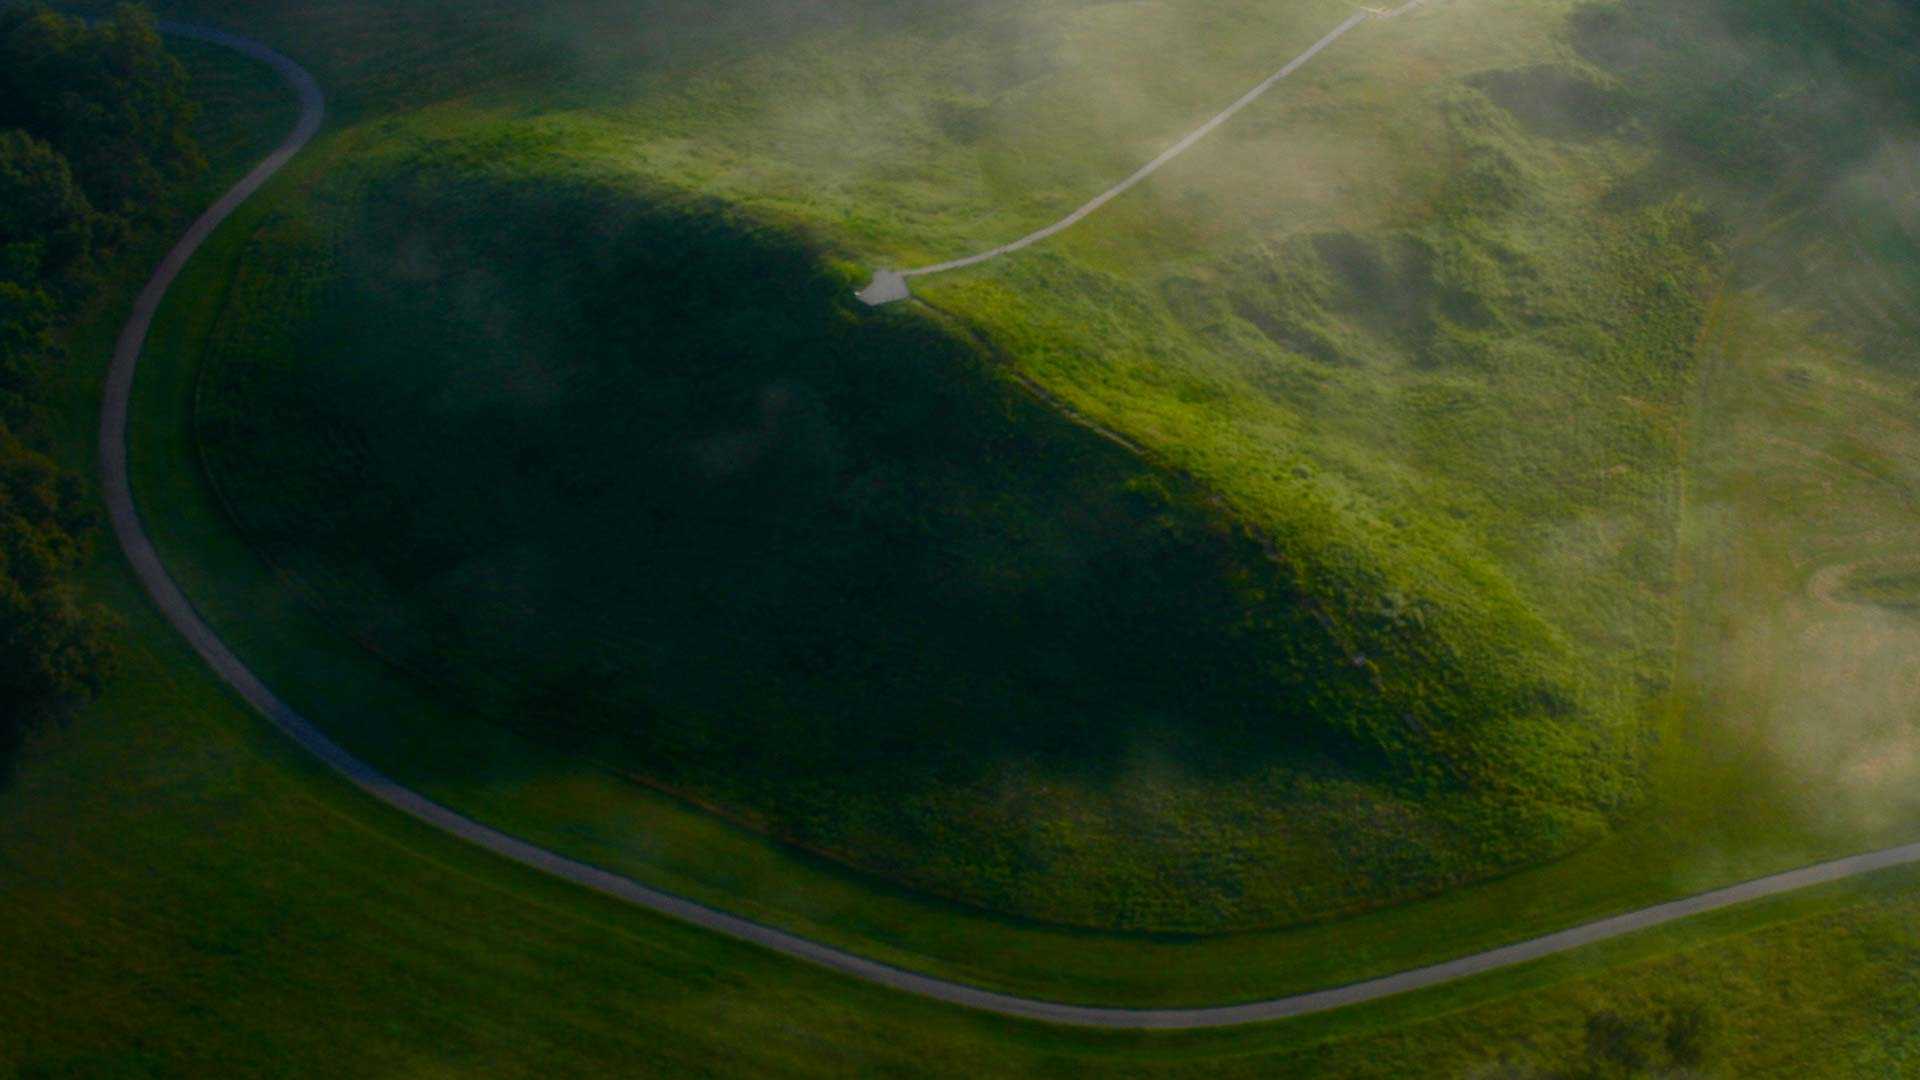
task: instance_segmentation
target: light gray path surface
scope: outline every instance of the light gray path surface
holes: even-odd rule
[[[869,286],[856,292],[856,296],[873,307],[906,299],[911,295],[908,279],[972,266],[1024,249],[1067,230],[1145,180],[1197,144],[1356,27],[1372,19],[1393,19],[1423,4],[1428,0],[1411,0],[1391,10],[1360,8],[1333,30],[1226,108],[1135,172],[1058,221],[1017,240],[974,255],[909,270],[879,270]]]
[[[355,758],[278,698],[221,641],[171,579],[138,516],[129,488],[126,439],[130,393],[144,341],[164,294],[194,252],[231,213],[301,149],[320,127],[323,99],[314,78],[292,62],[260,44],[218,31],[162,23],[164,31],[224,45],[274,66],[299,94],[302,115],[286,142],[196,221],[162,262],[140,295],[115,348],[105,392],[100,434],[102,479],[113,531],[153,602],[220,678],[289,738],[365,792],[412,817],[507,858],[665,915],[889,988],[1014,1017],[1093,1027],[1152,1029],[1206,1028],[1281,1019],[1363,1002],[1512,965],[1733,904],[1920,861],[1920,843],[1843,859],[1664,904],[1433,966],[1328,990],[1233,1006],[1139,1010],[1071,1005],[1011,996],[907,971],[689,901],[504,834],[438,805]]]

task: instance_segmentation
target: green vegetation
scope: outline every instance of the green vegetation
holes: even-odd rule
[[[424,674],[466,709],[756,820],[798,843],[980,905],[1066,922],[1184,929],[1315,915],[1372,897],[1417,891],[1551,853],[1598,824],[1578,808],[1611,796],[1576,713],[1518,647],[1489,671],[1423,672],[1429,703],[1380,668],[1445,624],[1415,598],[1364,617],[1389,629],[1348,632],[1285,551],[1209,506],[1190,480],[1151,467],[991,375],[989,359],[917,318],[856,315],[837,276],[811,273],[802,250],[704,210],[612,188],[473,163],[476,147],[462,140],[388,162],[370,154],[331,172],[317,199],[338,211],[269,224],[229,291],[199,399],[207,465],[242,528],[327,616],[402,668]],[[1403,821],[1418,831],[1377,846],[1347,842],[1353,816]],[[1444,728],[1482,702],[1472,741]],[[1164,777],[1134,779],[1143,755],[1161,760]]]
[[[1754,740],[1724,717],[1744,718],[1752,699],[1721,706],[1685,676],[1710,664],[1706,648],[1682,661],[1683,681],[1662,702],[1648,801],[1615,836],[1543,869],[1368,917],[1287,932],[1206,940],[1094,937],[1002,922],[883,888],[762,840],[751,817],[735,828],[647,790],[581,755],[547,750],[478,724],[428,680],[395,679],[337,631],[306,616],[306,598],[237,545],[194,476],[196,451],[179,422],[195,400],[195,372],[205,338],[233,309],[222,286],[242,257],[263,258],[269,245],[247,243],[264,220],[297,234],[307,217],[263,210],[223,242],[181,292],[191,310],[176,310],[171,342],[157,342],[136,423],[136,485],[168,558],[199,603],[269,681],[356,749],[439,798],[512,831],[687,893],[914,966],[1031,993],[1115,1002],[1218,1001],[1320,985],[1448,956],[1469,948],[1904,835],[1897,815],[1875,814],[1838,822],[1782,811],[1817,803],[1817,786],[1767,758],[1777,740],[1743,751]],[[1324,78],[1358,97],[1353,114],[1281,107],[1287,115],[1259,138],[1225,140],[1210,150],[1238,160],[1208,162],[1187,180],[1190,189],[1147,200],[1145,215],[1116,204],[1113,229],[1063,237],[1063,254],[1102,256],[1108,269],[1143,260],[1119,244],[1151,240],[1168,204],[1271,216],[1276,210],[1355,235],[1378,231],[1351,219],[1351,204],[1374,208],[1395,191],[1365,188],[1370,198],[1334,200],[1307,176],[1258,175],[1267,188],[1250,187],[1248,164],[1314,147],[1354,176],[1378,163],[1336,155],[1341,130],[1370,125],[1414,146],[1430,138],[1476,138],[1452,119],[1474,99],[1449,90],[1424,107],[1415,91],[1433,77],[1407,75],[1440,56],[1477,85],[1486,70],[1536,72],[1542,55],[1554,54],[1561,24],[1515,6],[1500,25],[1426,38],[1397,25],[1377,52],[1340,61],[1366,64],[1356,73],[1331,64]],[[294,186],[311,187],[318,176],[341,171],[340,202],[313,221],[352,221],[360,184],[396,163],[430,165],[451,146],[476,165],[500,164],[489,181],[512,180],[518,170],[580,172],[570,190],[626,207],[657,201],[675,189],[662,178],[628,177],[607,194],[610,173],[685,165],[687,150],[656,141],[638,156],[630,117],[604,114],[504,112],[502,84],[469,81],[475,98],[409,116],[352,125],[323,147]],[[1639,481],[1608,464],[1602,469],[1626,494],[1606,515],[1592,515],[1529,546],[1522,514],[1508,546],[1550,555],[1569,571],[1560,586],[1591,585],[1581,603],[1554,601],[1562,615],[1586,616],[1594,627],[1633,624],[1610,613],[1640,611],[1646,626],[1659,626],[1659,598],[1639,589],[1612,595],[1582,568],[1619,560]],[[776,237],[793,231],[794,194],[834,188],[773,182],[764,171],[801,158],[798,129],[754,168],[707,173],[717,190],[756,191],[764,204],[750,216],[730,210],[729,217]],[[1525,435],[1560,432],[1562,415],[1615,416],[1616,405],[1677,433],[1685,427],[1682,407],[1664,415],[1644,397],[1609,402],[1603,382],[1570,404],[1489,428],[1506,439],[1508,458],[1524,462]],[[1597,171],[1566,190],[1606,193],[1605,178],[1648,161],[1644,144],[1619,133],[1619,143],[1540,142],[1550,131],[1517,135],[1557,168],[1590,165]],[[342,16],[308,41],[352,41],[340,49],[362,68],[382,63],[378,46],[411,47],[399,37],[353,35],[391,14],[404,29],[414,16],[369,7],[367,24]],[[1314,419],[1333,430],[1391,429],[1393,397],[1356,397],[1341,411],[1329,394],[1313,402]],[[1135,341],[1095,311],[1080,325],[1046,326],[1031,355],[1058,360],[1060,343],[1092,326]],[[1410,825],[1404,816],[1380,815],[1360,837],[1364,849],[1401,857],[1392,840]],[[1661,204],[1611,198],[1594,213],[1632,225],[1660,220]],[[1473,464],[1474,449],[1437,440],[1427,453],[1443,473]],[[1385,332],[1364,325],[1348,332],[1351,340],[1380,342],[1380,359],[1406,355]],[[604,70],[558,96],[613,99]],[[378,111],[394,104],[350,85],[343,91],[349,110]],[[1365,247],[1394,254],[1417,223],[1401,222]],[[1245,405],[1249,399],[1192,392],[1189,422],[1208,406]],[[829,162],[809,161],[808,168],[874,166],[873,146]],[[1506,505],[1482,495],[1468,521],[1498,521]],[[1244,233],[1237,218],[1230,229],[1215,223],[1182,240]],[[256,16],[292,20],[275,28],[286,34],[307,15],[291,9]],[[1163,787],[1142,785],[1140,804],[1156,810]],[[1075,398],[1082,421],[1098,422],[1097,402]],[[1568,60],[1581,81],[1606,81],[1579,61]],[[858,147],[851,116],[837,146]],[[1550,228],[1552,216],[1536,209],[1523,221]],[[1621,648],[1616,669],[1632,670],[1635,651]],[[1488,490],[1508,495],[1503,473],[1494,472]],[[1384,884],[1399,889],[1420,879],[1411,872]],[[1322,92],[1302,82],[1308,103],[1325,102]],[[438,77],[394,68],[396,80]],[[1527,198],[1551,197],[1560,189],[1547,184]],[[1002,348],[1014,363],[1027,363],[1020,348]],[[294,50],[325,72],[330,61]],[[1778,521],[1757,521],[1749,528],[1778,530]],[[1162,466],[1161,483],[1185,482]],[[1437,168],[1430,181],[1441,185],[1452,173]],[[1137,768],[1129,775],[1159,781],[1158,774]],[[1508,382],[1529,372],[1524,367],[1501,375]],[[987,239],[998,227],[973,221]],[[1191,116],[1166,117],[1169,131]],[[1153,433],[1129,429],[1137,445]],[[776,85],[790,68],[765,74]],[[1578,286],[1575,259],[1564,270]],[[1156,767],[1171,755],[1142,757]],[[1217,37],[1193,45],[1219,49]],[[447,63],[466,63],[456,48]],[[788,225],[766,224],[783,212]],[[1400,63],[1410,49],[1419,64]],[[1543,368],[1541,386],[1556,389]]]
[[[108,661],[104,611],[79,599],[65,580],[92,544],[94,511],[77,481],[46,456],[45,420],[47,383],[66,358],[61,338],[81,301],[97,284],[96,272],[165,187],[195,173],[203,164],[187,127],[193,117],[182,68],[161,46],[149,16],[129,7],[91,28],[34,6],[0,9],[0,775],[26,728],[95,691]]]
[[[917,241],[929,254],[997,236],[1023,222],[928,217],[888,175],[1047,210],[1015,194],[1033,179],[978,164],[994,140],[921,139],[940,116],[910,114],[911,135],[824,104],[803,123],[766,97],[805,73],[829,103],[842,92],[816,63],[880,56],[906,80],[894,93],[950,93],[948,73],[912,75],[903,57],[928,46],[982,65],[1010,31],[992,20],[788,27],[799,51],[741,60],[750,76],[663,90],[659,69],[581,62],[544,91],[481,79],[467,101],[351,126],[319,152],[311,197],[280,209],[234,280],[246,303],[204,289],[217,378],[198,390],[214,469],[227,465],[259,499],[229,499],[266,526],[293,587],[240,588],[238,554],[184,572],[220,624],[304,708],[394,773],[542,842],[906,960],[1085,995],[1058,957],[1091,948],[1070,935],[1034,953],[1033,970],[1012,976],[933,924],[958,915],[863,888],[634,790],[622,778],[722,809],[736,822],[949,897],[1064,922],[1188,928],[1257,925],[1376,905],[1526,862],[1600,837],[1609,819],[1651,819],[1561,870],[1451,907],[1496,941],[1520,901],[1549,923],[1868,841],[1757,815],[1735,827],[1705,794],[1687,726],[1663,730],[1653,776],[1681,787],[1637,803],[1646,716],[1684,699],[1668,686],[1673,631],[1673,520],[1695,335],[1715,224],[1687,204],[1646,197],[1647,175],[1671,156],[1645,129],[1659,119],[1659,96],[1629,90],[1560,38],[1586,24],[1498,7],[1495,25],[1369,28],[1377,43],[1275,101],[1281,116],[1203,153],[1059,246],[925,291],[956,318],[927,341],[982,383],[977,399],[1016,403],[992,439],[1024,438],[1061,456],[1025,503],[979,510],[979,534],[1025,527],[993,557],[1016,569],[1030,537],[1070,564],[1085,539],[1031,509],[1071,486],[1081,508],[1123,491],[1132,508],[1112,528],[1167,510],[1174,538],[1229,533],[1273,545],[1284,565],[1254,558],[1251,584],[1281,598],[1307,596],[1317,628],[1297,649],[1301,664],[1267,684],[1325,693],[1306,721],[1239,723],[1234,686],[1211,682],[1161,714],[1030,708],[1039,729],[976,707],[963,727],[922,723],[915,709],[752,710],[765,686],[723,685],[734,710],[684,708],[698,687],[648,620],[660,613],[621,600],[660,594],[648,528],[609,532],[673,487],[616,421],[556,422],[599,398],[632,404],[586,362],[637,330],[656,289],[617,293],[648,273],[647,242],[728,245],[739,266],[778,265],[822,246],[849,255],[943,228],[959,240]],[[428,591],[377,578],[370,549],[404,570],[507,534],[481,498],[436,502],[425,530],[422,492],[450,477],[490,493],[509,475],[521,533],[541,539],[488,557],[541,561],[572,574],[570,591],[496,573],[504,587],[461,595],[459,624],[488,628],[476,642],[453,633]],[[1274,972],[1274,953],[1197,962],[1190,989],[1152,992],[1208,1001],[1221,983],[1264,990],[1430,957],[1459,945],[1458,936],[1417,934],[1411,953],[1341,954],[1345,966]],[[789,319],[836,349],[855,337],[824,314],[859,270],[796,271],[793,296],[745,290],[735,341]],[[976,698],[1048,665],[1099,670],[1124,627],[1035,657],[1014,639],[944,658]],[[1335,159],[1342,177],[1395,162],[1392,185],[1336,199],[1324,179],[1251,169],[1296,147],[1333,147],[1356,126],[1386,133],[1359,161]],[[297,601],[404,666],[413,688],[339,650],[268,657],[287,637],[255,623]],[[548,451],[601,487],[600,510],[557,517],[541,509],[559,485],[483,464],[516,448]],[[1034,60],[1004,73],[1041,124],[1072,114],[1101,72]],[[554,383],[566,393],[486,431],[485,439],[420,403],[435,386],[480,424],[484,387]],[[1111,454],[993,387],[1002,372],[1148,451],[1145,463]],[[1198,618],[1146,671],[1233,670],[1235,637]],[[459,311],[511,325],[516,367],[449,331]],[[1509,709],[1472,715],[1471,737],[1387,709],[1408,700],[1448,716],[1483,698]],[[759,406],[737,386],[716,391],[731,436],[752,435]],[[348,83],[348,110],[384,111],[407,99],[376,78]],[[778,619],[724,643],[735,655],[782,655]],[[469,710],[519,724],[562,754],[475,730]],[[1393,70],[1406,52],[1446,58],[1459,83]],[[313,42],[352,41],[335,55],[376,63],[368,42],[331,22]],[[212,551],[210,524],[167,547],[177,566]],[[1092,182],[1127,149],[1053,165]],[[1117,943],[1105,995],[1141,993]],[[867,747],[912,747],[915,769],[875,768]],[[1138,117],[1174,131],[1196,89]],[[683,532],[676,551],[721,557],[714,532]],[[909,587],[852,606],[897,616]],[[188,371],[154,393],[183,404],[196,394]],[[341,508],[351,528],[313,527],[312,507]],[[1753,795],[1740,776],[1703,786],[1729,800]],[[1047,748],[1085,743],[1104,773]],[[748,206],[678,195],[691,180]],[[629,231],[602,242],[577,237],[579,222]],[[1275,947],[1287,957],[1329,939],[1307,934]],[[553,103],[532,116],[499,103],[514,96]],[[1236,562],[1191,556],[1192,579]],[[1393,147],[1446,148],[1419,166]],[[379,499],[410,507],[377,527]],[[828,161],[802,151],[817,140],[843,149]],[[1161,522],[1114,545],[1148,547]],[[313,649],[326,633],[291,634],[293,649]],[[1700,868],[1699,849],[1742,852]],[[1223,49],[1212,30],[1182,48]],[[1610,127],[1609,102],[1639,120]]]
[[[1131,281],[1101,259],[1013,264],[1018,303],[984,276],[929,293],[986,342],[852,311],[845,274],[807,269],[808,229],[835,205],[715,213],[678,192],[684,177],[633,169],[629,131],[660,125],[643,102],[619,124],[564,111],[533,119],[441,109],[370,132],[258,241],[213,332],[201,417],[208,467],[249,539],[329,619],[378,654],[458,695],[457,704],[839,859],[951,898],[1027,917],[1093,926],[1193,930],[1303,921],[1434,891],[1590,844],[1638,799],[1638,708],[1662,687],[1676,438],[1659,414],[1680,402],[1705,290],[1697,229],[1684,209],[1568,206],[1551,152],[1465,89],[1419,111],[1469,164],[1434,191],[1429,213],[1388,233],[1324,233],[1167,280]],[[1132,458],[1021,397],[1024,378],[1148,450]],[[1595,554],[1531,541],[1605,513],[1624,539]],[[1146,333],[1162,355],[1148,372],[1124,351],[1100,357],[1107,398],[1072,385],[1078,364]],[[1503,437],[1552,413],[1589,406],[1596,420],[1557,441]],[[1237,318],[1165,307],[1199,273]],[[1567,614],[1546,595],[1576,573],[1575,594],[1617,597]],[[983,56],[998,39],[961,27],[959,42]],[[1309,405],[1273,380],[1313,383]],[[1372,290],[1402,295],[1378,318]]]
[[[146,606],[112,554],[90,559],[83,594],[125,613],[122,669],[72,726],[39,734],[0,800],[0,942],[12,992],[0,997],[0,1071],[34,1075],[380,1074],[1129,1075],[1286,1076],[1615,1075],[1676,1062],[1675,1046],[1703,1046],[1704,1076],[1901,1076],[1918,1052],[1914,878],[1906,872],[1733,911],[1434,993],[1265,1029],[1159,1037],[1090,1035],[999,1022],[881,993],[645,916],[491,860],[386,812],[310,765],[235,705]],[[223,311],[222,281],[286,220],[270,209],[314,173],[283,187],[208,254],[169,311],[135,422],[137,487],[191,588],[273,681],[338,730],[529,835],[652,875],[703,872],[707,896],[744,881],[754,911],[873,932],[896,957],[938,938],[981,970],[1017,968],[1012,952],[1056,973],[1054,992],[1148,1001],[1138,981],[1172,984],[1159,1000],[1215,1000],[1326,982],[1788,863],[1907,823],[1914,644],[1869,605],[1828,605],[1808,569],[1894,566],[1914,533],[1920,446],[1914,381],[1892,353],[1860,344],[1868,325],[1782,309],[1794,283],[1768,275],[1763,237],[1732,229],[1741,276],[1765,287],[1734,292],[1712,308],[1701,344],[1707,375],[1690,405],[1680,674],[1651,759],[1648,809],[1613,838],[1543,870],[1294,935],[1122,941],[990,924],[889,893],[622,787],[592,768],[493,732],[379,677],[232,539],[195,474],[186,417],[202,337]],[[214,50],[182,49],[209,104],[200,139],[226,181],[287,125],[271,77]],[[99,370],[129,295],[158,251],[130,252],[111,302],[95,305],[55,386],[47,450],[76,475],[90,475]],[[1899,157],[1881,152],[1843,181],[1854,199],[1898,193]],[[1893,256],[1862,263],[1859,280],[1896,281],[1909,267]],[[1343,314],[1334,327],[1357,341],[1392,341]],[[1403,250],[1397,241],[1368,241],[1385,263]],[[1105,983],[1069,965],[1092,953]]]
[[[111,232],[148,213],[170,186],[197,173],[206,165],[191,134],[193,111],[185,90],[186,72],[161,42],[145,9],[124,4],[93,26],[34,4],[10,6],[0,17],[0,51],[5,64],[0,80],[0,127],[17,128],[48,143],[69,162],[82,196],[58,193],[62,218],[73,215],[93,218],[83,224],[62,221],[64,234],[52,248],[66,264],[91,254],[71,232],[83,228]]]
[[[0,427],[0,702],[6,719],[0,727],[0,769],[4,767],[27,726],[96,689],[108,655],[101,633],[104,614],[77,601],[64,578],[83,555],[92,522],[91,508],[70,476],[63,476],[46,457],[27,448],[15,436]]]

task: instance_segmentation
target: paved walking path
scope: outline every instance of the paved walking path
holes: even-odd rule
[[[1392,19],[1424,4],[1428,0],[1411,0],[1391,10],[1360,8],[1333,30],[1225,109],[1135,172],[1058,221],[1017,240],[971,256],[909,270],[878,270],[872,282],[855,295],[872,307],[907,299],[911,294],[908,279],[972,266],[1024,249],[1067,230],[1150,177],[1174,159],[1179,157],[1362,23],[1376,19]]]
[[[292,740],[362,790],[403,813],[509,859],[668,916],[876,984],[962,1006],[1018,1017],[1080,1026],[1140,1029],[1193,1029],[1275,1020],[1364,1002],[1516,964],[1729,905],[1920,861],[1920,843],[1829,862],[1619,916],[1436,965],[1337,988],[1233,1006],[1142,1010],[1071,1005],[1007,995],[904,970],[659,891],[490,828],[423,797],[351,755],[282,701],[229,650],[173,582],[138,517],[128,481],[126,434],[130,394],[142,347],[161,299],[192,255],[226,218],[301,149],[320,127],[324,106],[318,84],[303,68],[261,44],[223,32],[163,22],[164,32],[220,44],[274,66],[300,96],[301,116],[285,142],[191,226],[139,295],[114,351],[105,391],[100,434],[101,472],[112,528],[139,579],[161,612],[220,678]]]

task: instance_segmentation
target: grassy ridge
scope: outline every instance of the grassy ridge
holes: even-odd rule
[[[1573,1067],[1584,1059],[1590,1019],[1607,1014],[1652,1024],[1673,1006],[1714,999],[1707,1075],[1851,1075],[1898,1068],[1910,1055],[1912,883],[1901,877],[1732,912],[1528,971],[1378,1008],[1259,1030],[1157,1038],[1086,1036],[981,1020],[856,987],[590,898],[493,861],[384,812],[322,774],[243,714],[148,610],[112,556],[103,552],[89,589],[128,613],[126,665],[108,695],[71,726],[36,743],[0,802],[0,863],[8,867],[7,918],[0,928],[16,991],[0,1001],[0,1063],[25,1075],[321,1075],[455,1071],[483,1075],[686,1075],[689,1070],[795,1076],[898,1072],[911,1075],[1374,1076]],[[98,371],[75,371],[67,456],[83,470],[91,454]],[[118,318],[106,304],[83,354],[104,357]]]

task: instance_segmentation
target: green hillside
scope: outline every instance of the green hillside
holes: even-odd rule
[[[1272,48],[1253,5],[1188,20],[1188,5],[838,6],[773,20],[758,6],[572,5],[203,2],[191,13],[269,37],[323,74],[336,129],[203,250],[168,302],[143,365],[131,440],[141,511],[194,602],[277,691],[418,790],[552,848],[890,962],[1015,992],[1117,1004],[1208,1004],[1340,984],[1853,850],[1910,840],[1920,801],[1920,644],[1911,538],[1920,533],[1920,272],[1911,3],[1445,4],[1378,37],[1290,85],[1192,159],[1047,249],[924,289],[928,306],[872,313],[845,300],[870,267],[999,243],[1109,181],[1247,81],[1192,61],[1238,48],[1255,76],[1345,11],[1301,6],[1297,39]],[[0,785],[0,1075],[1188,1075],[1223,1076],[1904,1076],[1916,1055],[1916,893],[1908,870],[1735,909],[1436,990],[1289,1023],[1163,1036],[1080,1032],[999,1020],[868,987],[589,895],[420,827],[340,783],[242,708],[156,615],[108,544],[59,587],[118,613],[102,630],[121,662],[68,722],[37,727]],[[182,44],[211,175],[178,188],[115,256],[48,378],[37,448],[91,498],[101,368],[132,293],[175,230],[286,129],[289,107],[271,73],[211,47]],[[1253,934],[1113,935],[1004,919],[930,896],[1123,925],[1244,924],[1372,905],[1516,859],[1542,825],[1608,807],[1606,833],[1568,857],[1361,916]],[[1579,704],[1374,739],[1386,694],[1477,695],[1474,661],[1517,640]],[[1021,147],[1001,110],[1104,92],[1126,64],[1153,78],[1132,104],[1165,122],[1103,162],[1081,151],[1113,133],[1061,121]],[[649,694],[769,694],[766,678],[821,689],[806,712],[658,710]],[[1051,78],[1024,97],[950,88],[991,39]],[[899,196],[919,153],[973,191],[942,210],[835,188],[836,170]],[[1376,700],[1316,668],[1344,674],[1356,633],[1461,681],[1414,685],[1373,654]],[[1340,609],[1386,572],[1414,581],[1427,625],[1396,638],[1398,604]],[[835,649],[790,656],[791,609],[834,604]],[[861,649],[919,709],[847,698]],[[1025,803],[985,804],[960,763],[1026,780]],[[1151,882],[1198,849],[1272,859]],[[831,828],[873,845],[817,859],[767,834],[820,842]],[[732,685],[671,664],[770,656]],[[873,130],[858,154],[800,155],[817,133]],[[952,803],[901,815],[931,788],[876,761],[933,770]],[[952,847],[876,866],[932,820]],[[1542,751],[1557,738],[1594,740],[1578,778]],[[994,630],[921,649],[962,615]],[[905,87],[885,125],[871,124],[875,87]],[[1330,694],[1334,708],[1275,712],[1289,694]],[[429,571],[456,556],[475,571],[453,583]],[[534,694],[554,670],[581,698]]]
[[[253,240],[213,327],[196,401],[205,464],[241,532],[306,604],[473,722],[500,724],[833,860],[994,911],[1083,926],[1193,931],[1280,924],[1355,911],[1525,866],[1589,845],[1639,809],[1653,714],[1673,690],[1681,474],[1696,348],[1730,239],[1786,198],[1825,198],[1824,173],[1867,149],[1837,138],[1772,49],[1813,16],[1788,4],[1731,29],[1716,10],[1487,3],[1469,19],[1448,5],[1366,28],[1192,158],[1047,248],[918,285],[924,304],[874,313],[848,297],[868,267],[944,257],[1003,239],[1062,212],[1324,29],[1325,5],[1213,13],[907,8],[763,26],[753,43],[695,33],[661,55],[567,48],[534,33],[509,64],[486,34],[432,63],[346,82],[346,123],[303,188]],[[1713,79],[1773,80],[1765,153],[1699,142],[1765,96],[1713,97]],[[406,104],[471,66],[492,78],[431,109]],[[620,42],[621,11],[547,14]],[[1896,90],[1853,79],[1854,97],[1898,101]],[[347,34],[336,48],[368,66],[366,42]],[[1712,34],[1744,35],[1702,64]]]
[[[1594,734],[1563,647],[1516,603],[1509,628],[1481,609],[1455,615],[1411,599],[1373,612],[1313,581],[1318,567],[1237,518],[1194,482],[1073,424],[1003,375],[1006,360],[918,313],[866,315],[788,234],[608,178],[440,164],[474,152],[462,140],[387,159],[363,154],[319,189],[313,213],[266,229],[230,291],[199,399],[207,466],[243,529],[338,625],[396,664],[430,679],[478,718],[511,725],[753,820],[796,842],[956,898],[1060,921],[1191,928],[1320,914],[1536,860],[1598,830],[1597,809],[1618,804],[1619,766]],[[1434,657],[1426,639],[1452,619],[1478,631],[1498,656]],[[1381,674],[1388,657],[1419,675]],[[1381,822],[1355,839],[1353,817]]]
[[[1561,634],[1443,522],[1387,519],[1305,455],[1240,508],[1160,461],[1146,462],[1065,421],[999,374],[1008,360],[920,314],[863,316],[794,223],[749,223],[588,165],[619,130],[581,120],[436,119],[425,147],[363,150],[316,189],[314,214],[275,225],[232,288],[200,397],[207,465],[244,530],[333,620],[379,654],[442,685],[478,718],[518,726],[841,859],[953,898],[1056,922],[1201,930],[1323,916],[1531,863],[1593,838],[1633,791],[1624,709],[1580,673]]]

